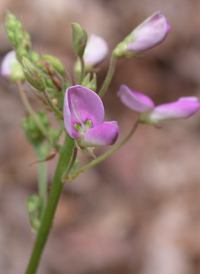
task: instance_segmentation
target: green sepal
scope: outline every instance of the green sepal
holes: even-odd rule
[[[88,73],[84,78],[81,84],[82,86],[87,87],[90,81],[90,73]]]
[[[46,86],[44,78],[39,70],[25,57],[23,57],[22,60],[22,65],[25,76],[29,84],[35,88],[39,91],[45,91],[46,87]]]
[[[93,73],[93,77],[91,81],[88,83],[87,88],[88,88],[94,91],[95,92],[96,92],[97,86],[97,80],[96,73]]]
[[[29,54],[30,58],[31,61],[35,63],[36,62],[40,60],[40,55],[36,52],[32,50],[31,50]]]
[[[50,63],[54,69],[60,73],[62,75],[66,74],[65,73],[65,68],[61,61],[57,58],[53,56],[49,55],[46,55],[42,56],[42,59]]]
[[[116,59],[124,57],[128,58],[132,58],[135,54],[137,52],[129,51],[127,48],[127,46],[129,43],[134,41],[134,38],[130,35],[126,37],[122,42],[117,45],[113,52],[113,55]]]

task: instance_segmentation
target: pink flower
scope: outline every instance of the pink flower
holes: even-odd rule
[[[114,51],[114,56],[117,58],[125,56],[130,57],[135,53],[138,52],[150,49],[150,48],[154,47],[162,42],[166,37],[170,29],[170,26],[167,20],[163,14],[159,11],[149,17],[130,33],[124,40],[124,41],[119,44],[118,45]]]
[[[63,111],[65,128],[70,136],[76,140],[78,145],[80,148],[101,146],[110,145],[114,144],[118,137],[119,132],[119,128],[116,121],[107,122],[103,122],[104,118],[104,109],[103,104],[100,98],[96,93],[89,89],[80,85],[69,87],[66,91],[64,99],[64,107]]]
[[[91,34],[87,43],[84,54],[84,60],[86,65],[88,65],[92,66],[96,65],[102,61],[104,60],[108,53],[108,47],[106,41],[101,37],[94,34]]]
[[[170,26],[167,20],[163,14],[159,11],[158,11],[148,18],[135,29],[133,31],[129,36],[129,42],[127,46],[127,49],[131,51],[143,51],[151,48],[159,44],[164,40],[168,33],[170,29]]]
[[[17,61],[15,52],[14,50],[9,52],[8,52],[3,59],[1,66],[1,75],[4,77],[9,77],[12,71],[12,66],[16,64],[17,63],[19,62]]]
[[[1,74],[2,76],[7,78],[12,81],[15,82],[19,80],[21,81],[25,81],[25,77],[23,71],[19,62],[16,57],[16,54],[14,50],[9,52],[8,52],[3,59],[1,66]]]
[[[181,119],[188,118],[197,112],[200,107],[200,104],[197,97],[180,97],[177,101],[170,103],[163,104],[155,107],[154,102],[147,96],[131,89],[125,85],[121,85],[121,86],[118,92],[118,95],[123,103],[129,108],[138,112],[142,113],[139,118],[139,122],[143,123],[154,124],[164,121],[176,119]]]

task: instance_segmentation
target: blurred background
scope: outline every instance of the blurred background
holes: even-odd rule
[[[38,270],[38,274],[194,274],[200,273],[200,112],[188,120],[168,122],[164,124],[161,130],[141,124],[136,133],[124,147],[105,161],[83,174],[73,182],[66,184],[57,209],[53,227]],[[120,136],[118,142],[126,136],[136,119],[136,114],[121,104],[116,95],[119,86],[123,83],[151,97],[157,105],[175,100],[182,96],[197,96],[200,100],[200,0],[139,0],[95,0],[0,0],[0,21],[3,25],[7,8],[21,19],[24,27],[32,36],[33,48],[43,54],[51,54],[60,58],[70,73],[76,59],[72,47],[71,22],[75,21],[81,24],[87,31],[104,37],[108,43],[110,51],[136,26],[157,10],[161,10],[171,23],[171,30],[163,44],[143,53],[143,58],[118,60],[115,77],[104,99],[107,120],[118,120],[120,128]],[[0,257],[0,274],[21,274],[25,271],[34,242],[35,236],[30,230],[29,220],[25,208],[26,197],[37,192],[37,165],[28,166],[37,159],[21,128],[21,117],[26,114],[15,87],[0,78]],[[0,32],[0,61],[11,48],[2,26]],[[98,85],[100,86],[105,76],[109,62],[108,57],[100,66]],[[57,160],[57,157],[48,163],[48,182],[50,187]],[[108,149],[96,149],[97,156]],[[82,164],[90,158],[80,155]],[[50,119],[53,123],[53,117],[50,113]]]

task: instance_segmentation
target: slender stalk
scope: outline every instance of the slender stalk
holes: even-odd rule
[[[101,162],[107,158],[119,149],[129,140],[136,130],[139,123],[137,120],[130,132],[121,143],[120,143],[115,147],[106,153],[101,156],[97,158],[91,162],[85,165],[79,169],[77,171],[71,178],[69,176],[68,181],[71,181],[75,179],[79,174],[88,169],[92,167]]]
[[[43,216],[45,208],[46,201],[47,195],[47,180],[46,167],[46,163],[40,161],[44,159],[45,156],[42,150],[42,146],[34,146],[35,152],[39,161],[38,164],[39,169],[38,180],[39,198],[40,200],[39,215],[39,219],[41,220]]]
[[[63,119],[63,115],[62,113],[54,104],[46,91],[43,92],[44,96],[44,97],[48,105],[49,105],[56,115],[62,119]]]
[[[102,98],[105,93],[106,92],[108,87],[111,82],[112,78],[114,74],[116,62],[117,59],[113,56],[113,53],[110,60],[110,63],[108,71],[106,77],[102,86],[98,93],[100,98]]]
[[[83,57],[79,57],[81,65],[81,72],[79,82],[79,84],[81,84],[83,80],[85,73],[85,67],[84,58]]]
[[[72,86],[73,85],[72,80],[70,74],[66,71],[65,70],[64,78],[67,82],[68,87],[69,86]]]
[[[62,174],[63,174],[69,164],[71,157],[74,145],[74,141],[67,133],[66,136],[65,141],[60,151],[60,156],[55,173],[50,193],[46,208],[44,214],[41,224],[32,253],[29,264],[25,273],[26,274],[35,274],[42,254],[45,245],[51,228],[56,208],[62,191],[64,185],[61,181]]]
[[[51,138],[48,132],[41,122],[37,115],[34,111],[29,103],[24,91],[22,87],[22,83],[19,81],[18,80],[17,85],[19,90],[20,96],[25,108],[29,114],[30,115],[32,116],[35,122],[42,133],[48,140],[51,144],[52,143]]]
[[[63,182],[67,181],[68,175],[69,177],[70,172],[73,167],[76,160],[77,154],[78,149],[77,148],[75,145],[73,151],[70,161],[70,162],[67,168],[62,177],[62,182],[65,183]]]

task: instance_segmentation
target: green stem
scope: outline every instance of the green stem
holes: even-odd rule
[[[51,144],[52,143],[51,138],[48,132],[43,125],[37,115],[34,111],[29,103],[24,91],[22,87],[22,83],[19,81],[18,80],[17,84],[21,98],[22,101],[25,107],[25,108],[29,114],[30,115],[32,116],[35,122],[42,133],[48,140]]]
[[[77,171],[68,181],[71,181],[75,179],[79,174],[88,169],[92,167],[101,162],[107,158],[119,149],[129,140],[136,130],[139,123],[137,120],[130,132],[121,143],[120,143],[115,147],[106,153],[99,157],[94,160],[88,164],[85,165],[79,169]]]
[[[63,182],[67,181],[69,175],[71,170],[73,167],[76,160],[78,150],[76,146],[74,146],[73,152],[71,157],[70,162],[67,168],[62,177],[62,182],[65,183]]]
[[[98,94],[99,94],[99,97],[102,98],[105,93],[106,92],[109,85],[111,81],[114,74],[116,62],[117,59],[115,58],[113,54],[112,55],[110,61],[110,63],[108,71],[106,77],[102,86]]]
[[[67,85],[68,87],[73,85],[72,82],[72,80],[70,74],[66,71],[65,70],[64,78],[67,82]]]
[[[35,274],[45,245],[51,228],[56,208],[62,191],[64,185],[61,181],[62,174],[63,174],[67,167],[70,161],[74,145],[74,141],[67,133],[66,136],[65,141],[62,147],[60,152],[60,156],[55,173],[52,185],[51,190],[47,204],[41,224],[32,253],[29,264],[25,273],[26,274]]]
[[[79,84],[81,84],[83,80],[85,73],[85,67],[84,58],[83,57],[79,57],[81,65],[81,72],[79,82]]]
[[[56,115],[62,119],[63,119],[63,115],[62,113],[54,104],[46,91],[43,92],[44,96],[44,97],[48,105],[49,105]]]
[[[35,152],[37,156],[37,157],[40,162],[38,162],[39,171],[38,182],[39,196],[40,200],[39,215],[39,219],[41,220],[43,216],[45,208],[47,193],[47,180],[46,167],[46,163],[43,161],[41,162],[45,157],[42,146],[34,146]]]

